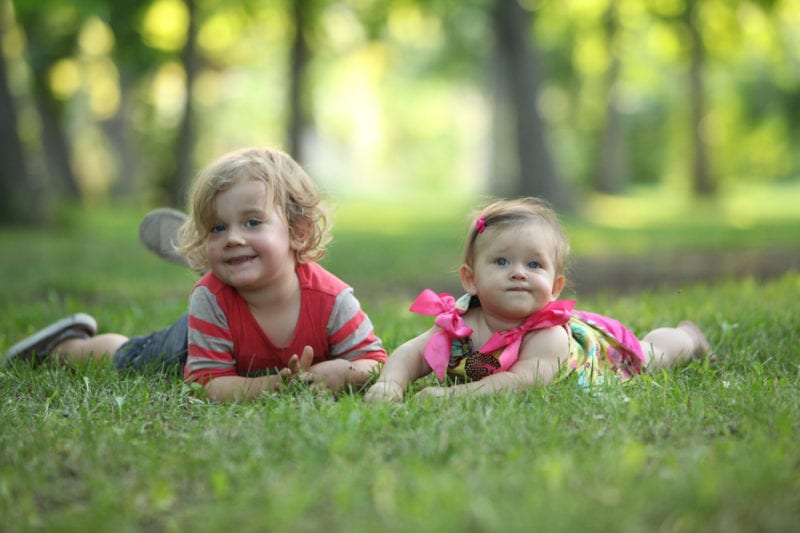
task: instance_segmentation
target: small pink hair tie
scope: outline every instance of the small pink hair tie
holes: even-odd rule
[[[486,216],[482,215],[477,218],[475,225],[476,227],[477,233],[482,233],[484,232],[486,228],[485,221],[485,217]]]

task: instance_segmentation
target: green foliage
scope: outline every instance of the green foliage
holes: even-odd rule
[[[430,188],[441,192],[490,190],[498,185],[492,161],[497,128],[492,99],[499,95],[492,18],[493,0],[377,2],[306,0],[309,17],[303,24],[311,55],[302,88],[303,111],[311,120],[305,155],[314,177],[338,192],[368,189],[389,195],[399,188]],[[172,176],[174,138],[183,112],[183,68],[178,61],[188,24],[184,1],[19,0],[4,3],[7,62],[15,103],[20,109],[20,137],[33,161],[43,153],[40,123],[68,135],[74,170],[85,198],[146,191]],[[627,184],[684,183],[690,179],[690,92],[687,79],[689,48],[682,13],[690,5],[683,1],[617,0],[598,2],[521,2],[531,15],[530,39],[537,54],[541,87],[536,99],[546,123],[548,140],[561,177],[577,190],[590,189],[604,148],[600,141],[611,107],[621,116],[619,173]],[[800,79],[797,73],[796,0],[708,0],[699,4],[697,24],[708,55],[702,71],[707,105],[702,131],[715,183],[737,183],[796,179]],[[227,150],[253,144],[285,145],[287,120],[290,115],[288,62],[295,23],[291,2],[212,1],[196,2],[200,69],[194,88],[195,169]],[[61,111],[52,125],[30,105],[37,94]],[[45,184],[57,183],[57,170],[48,177]]]
[[[89,365],[73,370],[49,366],[34,369],[23,365],[0,369],[0,530],[141,530],[440,531],[444,530],[549,531],[604,530],[785,531],[794,529],[800,517],[800,441],[799,274],[795,272],[769,282],[743,279],[619,297],[607,292],[583,300],[580,306],[618,317],[638,332],[691,317],[707,332],[720,358],[716,365],[705,361],[588,392],[567,384],[490,398],[463,398],[445,402],[411,400],[402,405],[364,405],[357,391],[334,400],[297,388],[244,405],[206,404],[179,380],[156,375],[119,375],[106,365]],[[165,325],[180,314],[195,276],[146,255],[136,241],[137,211],[118,207],[114,210],[73,213],[59,232],[0,231],[2,249],[15,251],[0,266],[0,350],[65,312],[84,310],[97,315],[102,330],[141,333]],[[353,255],[330,259],[354,285],[407,284],[434,255],[420,255],[420,250],[446,247],[456,261],[461,215],[447,215],[457,230],[418,231],[425,218],[395,231],[399,238],[381,238],[379,219],[343,209],[336,244]],[[409,316],[407,293],[371,292],[364,303],[389,349],[428,326],[428,318]],[[349,266],[374,247],[385,260],[366,259],[379,270]],[[661,232],[675,243],[687,229]],[[406,253],[415,261],[395,261]],[[360,233],[350,223],[360,219]]]

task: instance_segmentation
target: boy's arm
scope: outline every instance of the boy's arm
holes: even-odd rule
[[[311,383],[312,388],[325,389],[334,392],[340,391],[348,386],[358,388],[365,384],[379,368],[380,362],[376,360],[366,358],[353,361],[342,359],[332,359],[315,364],[310,367],[307,374],[303,379]]]
[[[222,376],[211,379],[205,386],[206,397],[211,400],[222,402],[248,401],[257,398],[266,391],[276,390],[279,386],[281,381],[281,375],[272,375],[250,378],[238,376]]]
[[[480,380],[448,387],[427,387],[415,395],[420,397],[429,396],[439,397],[466,394],[480,395],[491,394],[507,390],[520,390],[532,386],[543,386],[551,383],[559,367],[569,356],[569,341],[566,330],[562,327],[558,326],[538,331],[526,336],[520,349],[519,359],[508,371],[495,373]]]
[[[213,378],[205,385],[206,397],[212,400],[225,402],[254,400],[265,392],[277,390],[282,384],[293,379],[308,379],[303,377],[308,373],[313,356],[313,349],[307,345],[299,358],[295,353],[289,360],[287,367],[283,369],[277,374],[255,377],[229,376],[221,376]]]

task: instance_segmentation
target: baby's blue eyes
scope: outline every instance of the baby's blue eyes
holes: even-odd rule
[[[213,227],[212,225],[210,232],[213,233],[219,233],[225,230],[225,226],[221,225],[214,225]]]
[[[250,227],[251,228],[256,227],[261,224],[262,224],[262,221],[257,219],[250,219],[245,223],[246,227]]]
[[[494,260],[494,264],[503,267],[511,265],[510,261],[503,257],[499,257]],[[541,264],[537,261],[531,261],[527,263],[527,268],[534,270],[541,268]]]

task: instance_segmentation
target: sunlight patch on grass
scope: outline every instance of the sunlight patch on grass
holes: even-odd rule
[[[465,231],[467,217],[476,203],[468,199],[449,198],[445,199],[427,196],[416,196],[405,194],[379,199],[346,198],[338,202],[332,210],[335,231],[356,232],[365,232],[388,235],[406,234],[417,230],[433,231],[437,233],[460,234]]]
[[[735,227],[749,227],[760,222],[791,221],[800,222],[800,183],[793,183],[773,186],[742,185],[738,187],[725,197],[722,206],[728,222]]]
[[[584,213],[588,221],[605,227],[625,229],[644,228],[656,226],[674,226],[693,225],[698,223],[746,229],[760,223],[785,222],[800,223],[800,182],[788,184],[776,185],[747,184],[729,188],[718,197],[707,199],[696,199],[661,187],[641,189],[625,196],[595,195],[587,200]]]
[[[661,189],[623,196],[596,194],[588,199],[585,206],[584,213],[588,220],[597,224],[613,228],[630,229],[656,224],[662,224],[667,221],[673,220],[686,210],[685,202],[676,195],[664,193]]]

